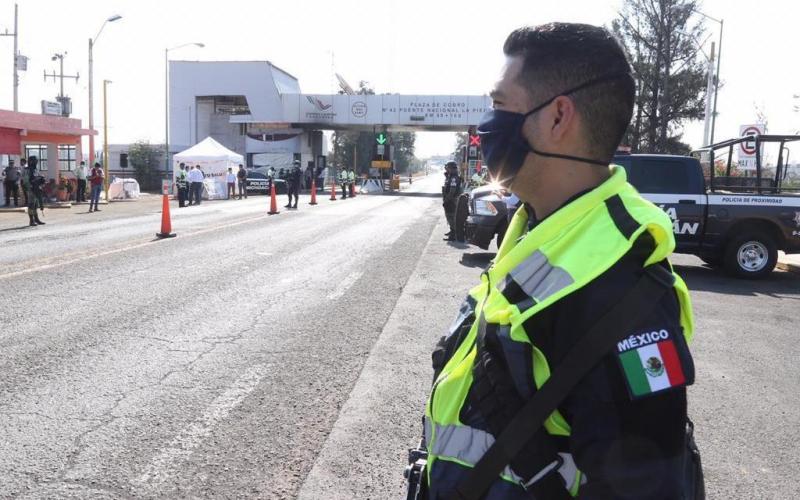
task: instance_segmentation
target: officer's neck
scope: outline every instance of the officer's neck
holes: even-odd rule
[[[542,220],[557,210],[572,197],[579,193],[593,189],[609,178],[610,174],[608,169],[580,162],[568,161],[559,159],[552,161],[542,162],[522,168],[514,180],[512,190],[521,200],[531,205],[535,212],[537,219]]]

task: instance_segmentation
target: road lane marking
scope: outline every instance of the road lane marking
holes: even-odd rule
[[[141,485],[155,487],[167,480],[173,472],[173,468],[179,460],[186,458],[196,449],[218,424],[254,390],[266,374],[267,365],[259,364],[251,367],[236,380],[226,391],[216,398],[200,417],[178,434],[168,446],[155,456],[138,480]]]
[[[340,281],[332,293],[327,296],[328,300],[334,300],[339,298],[344,295],[349,288],[363,275],[363,271],[358,271],[350,274]]]
[[[57,267],[73,264],[90,259],[128,251],[158,243],[163,244],[168,244],[178,239],[163,239],[148,240],[130,245],[114,249],[84,254],[74,258],[37,266],[4,274],[0,274],[0,280],[50,269]],[[194,231],[190,231],[179,233],[184,238],[212,232],[220,229],[237,226],[268,217],[267,215],[261,215],[250,218]]]

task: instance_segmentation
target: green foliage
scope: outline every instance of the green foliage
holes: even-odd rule
[[[464,156],[464,148],[466,147],[468,140],[468,133],[464,132],[457,132],[456,135],[456,141],[455,148],[452,154],[455,161],[460,164],[462,163]]]
[[[134,170],[136,178],[143,190],[159,189],[161,180],[159,167],[163,158],[164,150],[163,145],[152,145],[147,141],[142,140],[135,143],[131,146],[128,152],[128,159]]]
[[[681,141],[683,135],[678,132],[685,121],[703,119],[707,79],[706,63],[697,45],[704,34],[703,19],[695,14],[698,4],[697,0],[624,0],[622,8],[612,26],[613,32],[623,43],[628,53],[633,69],[636,86],[636,96],[633,120],[623,140],[635,152],[682,154],[692,149]]]
[[[372,161],[375,144],[375,135],[370,131],[344,131],[338,130],[333,135],[333,146],[335,153],[334,157],[329,159],[329,165],[335,164],[337,171],[341,168],[355,166],[356,174],[367,173]],[[389,140],[385,146],[392,146],[394,154],[393,158],[395,171],[399,173],[407,172],[410,164],[414,157],[415,132],[393,132],[389,134]],[[375,95],[374,90],[368,82],[361,80],[356,93],[360,95]]]

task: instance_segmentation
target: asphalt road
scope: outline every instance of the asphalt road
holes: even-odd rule
[[[406,450],[419,439],[421,413],[431,376],[429,352],[492,254],[442,241],[444,226],[435,178],[417,182],[403,196],[367,196],[310,207],[302,196],[299,209],[267,217],[264,197],[213,203],[173,211],[174,239],[153,241],[160,222],[157,200],[129,206],[108,205],[97,218],[66,211],[50,216],[48,226],[16,230],[18,214],[0,214],[0,498],[399,498]],[[710,498],[790,498],[797,492],[799,408],[795,383],[800,377],[795,337],[800,291],[800,276],[778,271],[764,282],[738,282],[707,268],[693,257],[677,256],[673,260],[691,288],[698,322],[694,350],[698,382],[690,391],[691,408],[704,461]]]

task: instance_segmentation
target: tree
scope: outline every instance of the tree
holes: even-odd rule
[[[706,69],[698,44],[704,30],[702,18],[692,19],[697,6],[697,0],[625,0],[617,19],[612,22],[612,30],[625,46],[632,64],[636,90],[633,119],[623,140],[636,152],[666,153],[681,154],[692,149],[682,141],[681,127],[685,121],[703,119],[707,77]]]
[[[415,145],[415,132],[395,132],[389,134],[390,143],[393,147],[393,159],[395,172],[400,173],[409,172],[409,167],[414,157]]]
[[[464,148],[466,148],[468,140],[468,133],[464,132],[456,132],[456,141],[455,148],[452,154],[455,161],[460,164],[462,162],[464,155]]]
[[[160,189],[160,184],[161,178],[159,169],[164,153],[164,149],[162,145],[152,145],[147,141],[142,140],[135,143],[129,148],[128,155],[129,163],[133,166],[137,180],[143,190],[149,190]]]
[[[355,166],[356,172],[360,174],[367,172],[372,159],[375,138],[372,132],[366,131],[336,131],[333,135],[333,146],[335,153],[336,168]],[[414,156],[415,133],[411,132],[394,132],[389,134],[389,141],[387,145],[394,146],[394,163],[396,172],[405,172]],[[356,91],[357,95],[374,95],[375,92],[368,81],[360,80]]]

